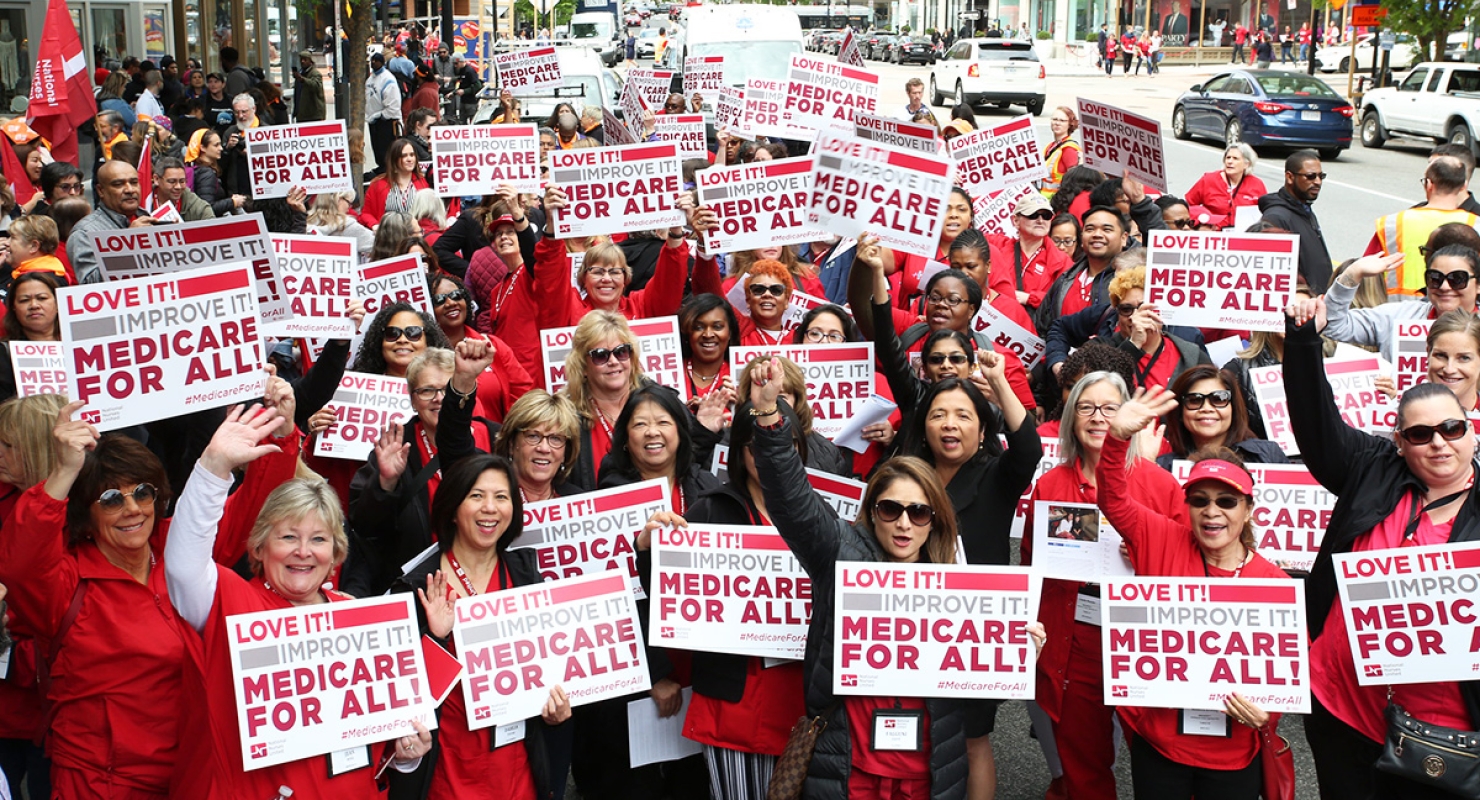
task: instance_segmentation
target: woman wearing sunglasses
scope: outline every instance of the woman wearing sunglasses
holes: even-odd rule
[[[1254,551],[1254,484],[1237,455],[1224,447],[1193,454],[1194,467],[1183,487],[1184,501],[1150,505],[1140,502],[1131,482],[1130,441],[1157,419],[1177,408],[1177,397],[1160,386],[1139,389],[1115,411],[1095,472],[1098,506],[1127,544],[1136,575],[1263,579],[1287,579],[1286,573]],[[1261,792],[1260,731],[1265,725],[1278,725],[1278,715],[1266,712],[1235,691],[1225,701],[1224,712],[1231,720],[1229,735],[1215,738],[1184,733],[1187,712],[1163,708],[1121,707],[1118,715],[1131,734],[1132,775],[1136,796],[1190,800],[1195,795],[1257,800]]]
[[[1035,313],[1045,294],[1059,275],[1073,265],[1071,258],[1048,241],[1054,213],[1048,200],[1041,193],[1024,196],[1014,207],[1011,219],[1017,233],[1016,238],[994,233],[986,234],[986,239],[992,248],[993,277],[990,288],[1014,299],[1030,313]]]
[[[1381,274],[1404,261],[1404,254],[1366,256],[1351,263],[1332,283],[1326,297],[1329,323],[1323,333],[1336,341],[1377,348],[1386,359],[1395,362],[1394,335],[1395,325],[1400,321],[1434,320],[1449,311],[1458,310],[1475,313],[1477,309],[1477,293],[1480,289],[1480,252],[1462,244],[1451,244],[1428,249],[1424,279],[1427,290],[1425,297],[1406,302],[1387,303],[1370,308],[1353,308],[1352,304],[1364,278]],[[1430,242],[1441,234],[1437,229]]]
[[[495,363],[479,377],[477,394],[480,408],[478,413],[496,422],[501,422],[511,406],[526,392],[534,387],[534,381],[508,344],[498,337],[481,333],[469,324],[470,297],[462,281],[449,273],[436,273],[429,276],[433,309],[439,327],[453,347],[466,338],[488,341],[495,352]]]
[[[1170,387],[1179,405],[1164,418],[1164,432],[1169,451],[1156,456],[1156,464],[1170,471],[1173,460],[1185,460],[1199,450],[1226,448],[1236,453],[1244,463],[1278,464],[1291,463],[1277,443],[1256,437],[1249,428],[1246,399],[1235,376],[1210,364],[1200,364],[1182,373]]]
[[[792,326],[787,323],[787,312],[794,287],[792,275],[780,261],[761,260],[753,263],[739,279],[744,291],[745,308],[738,318],[740,336],[739,341],[742,346],[779,346],[791,338]]]
[[[611,450],[616,431],[615,424],[625,409],[631,393],[649,382],[642,373],[637,343],[624,317],[613,312],[593,311],[581,320],[572,337],[572,348],[565,361],[567,385],[561,392],[574,406],[581,418],[581,431],[577,459],[567,480],[587,491],[598,486],[598,468]]]
[[[1445,385],[1426,381],[1407,390],[1399,401],[1397,429],[1391,438],[1360,432],[1344,424],[1325,372],[1318,334],[1326,324],[1324,301],[1317,299],[1294,304],[1288,314],[1284,373],[1292,431],[1311,474],[1337,498],[1319,554],[1306,583],[1313,703],[1305,726],[1323,795],[1333,797],[1436,798],[1452,796],[1373,768],[1388,732],[1384,718],[1389,686],[1359,686],[1338,594],[1333,558],[1334,554],[1480,541],[1480,500],[1475,487],[1475,439],[1464,408]],[[1391,685],[1391,702],[1424,722],[1470,731],[1480,726],[1480,684],[1457,681]]]

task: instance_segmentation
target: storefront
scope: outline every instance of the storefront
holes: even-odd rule
[[[1165,47],[1226,47],[1232,44],[1233,31],[1239,20],[1252,29],[1257,18],[1260,27],[1274,37],[1297,34],[1303,24],[1311,24],[1311,0],[1297,0],[1293,5],[1287,0],[1108,0],[1057,0],[1056,9],[1060,13],[1053,29],[1055,39],[1063,42],[1094,41],[1102,24],[1108,24],[1112,31],[1131,29],[1160,31]],[[1319,31],[1327,24],[1327,9],[1317,9],[1312,28]],[[1041,11],[1035,19],[1036,30],[1044,30],[1054,15]],[[1331,24],[1340,24],[1338,11]],[[1013,0],[1001,0],[1004,8]]]
[[[71,0],[68,7],[82,42],[89,72],[100,65],[121,61],[129,56],[155,60],[172,51],[174,40],[170,19],[171,3],[158,0],[109,0],[105,2]],[[41,39],[48,3],[44,0],[25,2],[6,2],[0,0],[0,107],[19,113],[25,110],[37,47]]]
[[[304,48],[321,49],[321,38],[316,36],[313,41],[303,42],[300,36],[297,7],[292,0],[177,0],[179,13],[173,23],[176,36],[187,43],[182,53],[173,53],[178,58],[196,58],[210,71],[221,70],[220,49],[230,45],[238,50],[242,64],[249,68],[263,68],[268,80],[281,85],[291,85],[291,75],[297,64],[296,54]]]

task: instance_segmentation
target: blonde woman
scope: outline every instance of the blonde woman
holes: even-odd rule
[[[359,222],[353,211],[354,193],[347,191],[317,194],[307,218],[307,227],[313,232],[321,235],[351,238],[356,241],[357,250],[362,258],[367,257],[374,247],[375,235]]]
[[[638,344],[624,317],[614,312],[597,310],[587,313],[573,333],[572,348],[565,361],[568,384],[561,392],[574,405],[581,418],[581,436],[579,456],[568,477],[570,482],[587,490],[597,487],[598,469],[612,446],[616,423],[633,391],[647,382],[642,373]]]

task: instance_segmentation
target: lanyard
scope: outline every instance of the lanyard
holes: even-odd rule
[[[1403,537],[1404,546],[1412,543],[1419,527],[1423,516],[1428,514],[1433,510],[1447,505],[1459,499],[1468,493],[1471,487],[1467,485],[1465,488],[1436,500],[1419,509],[1420,499],[1415,491],[1414,502],[1415,512],[1405,529]]]
[[[1015,269],[1016,285],[1017,291],[1024,291],[1023,276],[1023,254],[1020,242],[1014,249]]]
[[[614,439],[614,430],[593,398],[592,405],[598,419],[602,426],[607,436],[609,441]]]
[[[495,303],[493,314],[493,321],[496,326],[501,317],[501,309],[512,292],[519,277],[525,268],[522,264],[519,269],[514,271],[507,281],[503,292],[501,292]]]
[[[1144,371],[1140,368],[1139,361],[1136,365],[1136,369],[1137,385],[1145,387],[1149,378],[1164,350],[1166,343],[1166,337],[1164,333],[1157,349],[1150,357]]]
[[[676,498],[675,513],[681,516],[685,516],[686,505],[683,488],[681,482],[675,484],[676,494]]]
[[[459,579],[469,598],[479,593],[451,549],[445,554],[449,564],[452,568],[454,573]],[[495,574],[499,579],[500,588],[507,587],[506,564],[501,557],[495,570]]]

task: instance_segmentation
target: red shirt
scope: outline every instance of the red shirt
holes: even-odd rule
[[[917,780],[930,778],[929,756],[931,748],[930,731],[930,720],[923,698],[906,698],[851,696],[844,698],[844,707],[848,720],[851,743],[851,769],[880,777]],[[892,710],[897,706],[903,710],[918,710],[923,714],[920,721],[923,744],[919,751],[878,751],[871,749],[874,710]]]
[[[1018,259],[1022,259],[1021,269],[1023,290],[1030,296],[1025,306],[1035,309],[1041,304],[1044,296],[1057,278],[1074,263],[1046,238],[1032,256],[1023,258],[1019,240],[996,233],[987,235],[990,248],[991,272],[989,281],[991,290],[1016,299],[1018,264]]]
[[[538,309],[538,328],[545,329],[576,326],[593,307],[571,284],[569,263],[564,243],[542,235],[536,245],[534,274],[537,279],[534,291]],[[680,305],[688,275],[689,247],[684,241],[675,247],[665,244],[660,251],[654,274],[643,289],[624,295],[619,302],[619,313],[629,320],[675,315]]]
[[[1158,386],[1170,387],[1180,360],[1179,350],[1163,335],[1161,346],[1148,353],[1143,353],[1138,362],[1136,370],[1137,385],[1141,387]]]
[[[695,692],[692,696],[685,721],[683,736],[703,744],[744,752],[778,756],[784,751],[791,727],[805,712],[803,667],[801,662],[789,662],[766,669],[761,658],[751,657],[747,659],[744,695],[739,702],[732,703]]]
[[[1089,307],[1092,303],[1094,278],[1087,268],[1078,274],[1070,283],[1063,299],[1060,309],[1059,317],[1067,317]]]

